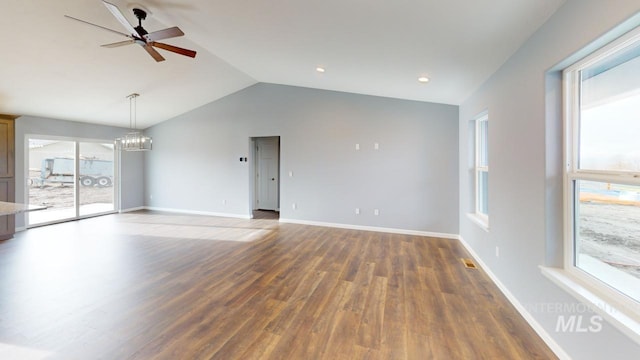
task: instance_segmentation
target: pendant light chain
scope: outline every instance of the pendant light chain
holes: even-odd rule
[[[140,94],[134,93],[128,96],[128,97],[130,101],[130,128],[135,131],[137,130],[137,98]]]

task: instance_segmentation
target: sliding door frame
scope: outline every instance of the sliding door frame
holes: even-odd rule
[[[77,220],[87,218],[117,213],[120,208],[120,155],[114,146],[113,155],[113,209],[108,211],[84,215],[80,215],[80,186],[79,182],[80,164],[80,143],[96,143],[100,144],[113,143],[113,139],[101,139],[57,136],[34,134],[25,134],[24,145],[24,203],[29,205],[29,196],[30,190],[29,181],[29,162],[30,158],[29,143],[30,139],[74,142],[74,174],[75,178],[74,185],[74,200],[75,216],[71,218],[67,218],[35,224],[30,224],[29,219],[29,212],[25,212],[25,228],[30,228]]]

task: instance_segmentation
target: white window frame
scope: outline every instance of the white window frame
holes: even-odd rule
[[[489,227],[489,216],[488,209],[486,214],[481,211],[481,199],[480,178],[479,174],[483,172],[487,172],[487,179],[489,174],[488,155],[488,129],[487,132],[487,137],[482,142],[481,129],[482,123],[487,123],[488,126],[489,116],[488,111],[484,111],[474,118],[474,130],[475,134],[474,151],[474,213],[469,217],[484,229],[488,231]],[[481,156],[483,152],[487,154],[487,164],[482,164]],[[486,201],[488,201],[488,192]]]
[[[560,274],[548,269],[544,271],[549,277],[578,298],[588,303],[621,330],[638,342],[640,338],[640,302],[634,300],[577,267],[575,255],[575,207],[577,200],[573,182],[580,180],[633,185],[640,186],[640,173],[616,171],[585,170],[579,168],[580,84],[581,84],[580,71],[587,68],[629,46],[640,41],[640,27],[565,69],[563,73],[564,145],[564,158],[565,162],[563,191],[564,195],[564,248],[564,272]]]

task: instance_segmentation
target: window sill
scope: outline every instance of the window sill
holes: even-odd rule
[[[565,269],[540,266],[542,274],[555,284],[578,300],[586,305],[637,343],[640,344],[640,322],[637,318],[637,314],[629,315],[630,312],[635,312],[617,304],[598,292],[591,289],[588,285]]]
[[[484,219],[473,213],[468,213],[467,216],[470,220],[480,227],[486,232],[489,232],[489,226],[488,222]]]

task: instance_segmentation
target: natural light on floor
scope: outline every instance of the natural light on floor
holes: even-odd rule
[[[176,238],[210,240],[226,241],[249,242],[257,240],[264,237],[269,234],[272,230],[246,228],[224,227],[206,226],[178,225],[172,224],[168,225],[160,224],[156,224],[152,226],[146,227],[133,226],[122,230],[121,233],[127,235],[162,237]]]
[[[50,352],[22,347],[8,344],[0,343],[0,359],[40,360],[44,359],[53,354]]]
[[[225,241],[248,242],[254,241],[265,237],[273,231],[273,227],[278,225],[272,222],[266,223],[264,227],[256,225],[255,221],[251,223],[242,219],[238,219],[238,225],[229,225],[228,220],[220,220],[214,217],[188,217],[177,215],[161,215],[155,214],[151,216],[143,214],[127,214],[122,217],[124,220],[123,226],[118,231],[124,235],[129,235],[193,239]],[[138,226],[142,223],[148,226]]]

